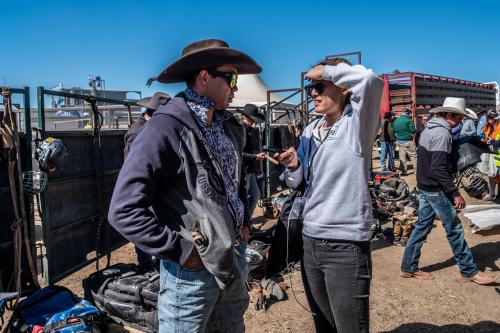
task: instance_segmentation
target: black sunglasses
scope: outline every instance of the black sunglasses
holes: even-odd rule
[[[218,77],[225,79],[231,89],[235,88],[237,84],[238,75],[236,73],[232,72],[224,72],[211,69],[207,70],[207,71],[211,76],[215,78]]]
[[[320,81],[306,85],[304,88],[308,96],[312,97],[312,90],[314,89],[320,95],[322,95],[324,90],[324,87],[327,83]]]

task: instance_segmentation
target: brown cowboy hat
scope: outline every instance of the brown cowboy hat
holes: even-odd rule
[[[184,82],[189,75],[199,70],[213,67],[217,67],[226,64],[234,65],[237,69],[239,74],[259,74],[263,69],[250,57],[244,53],[235,49],[229,48],[229,45],[224,41],[216,39],[208,39],[195,42],[185,47],[182,52],[182,56],[164,69],[157,78],[157,81],[163,83],[171,83]]]

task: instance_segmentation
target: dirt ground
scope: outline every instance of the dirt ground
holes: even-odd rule
[[[373,260],[373,278],[371,286],[370,312],[371,332],[500,332],[500,296],[493,286],[478,286],[461,278],[440,222],[436,221],[436,225],[423,248],[420,263],[421,268],[434,274],[436,279],[429,282],[419,282],[413,279],[404,279],[399,276],[401,260],[404,248],[384,241],[375,243],[372,256]],[[272,304],[267,311],[255,311],[251,303],[245,317],[247,332],[314,332],[312,316],[299,304],[307,306],[299,271],[290,275],[297,302],[289,288],[288,293],[288,300]],[[462,216],[462,223],[465,229],[465,236],[480,269],[495,272],[500,277],[499,269],[500,261],[500,232],[491,232],[487,235],[472,234],[467,219]],[[96,269],[93,263],[59,283],[68,287],[78,294],[82,296],[81,280]],[[135,257],[133,247],[129,244],[113,252],[112,263],[125,262],[133,262]],[[412,189],[415,185],[415,177],[412,175],[405,177]],[[484,202],[466,197],[467,202],[477,204]],[[116,329],[122,333],[128,330]],[[287,275],[286,282],[290,285]]]

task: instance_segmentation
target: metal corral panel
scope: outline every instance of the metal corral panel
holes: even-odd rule
[[[108,250],[118,247],[126,242],[119,234],[110,227],[106,218],[114,186],[123,161],[123,151],[124,145],[123,138],[125,131],[101,131],[99,140],[95,142],[91,132],[45,132],[45,136],[61,139],[68,147],[69,157],[61,170],[49,175],[47,187],[42,196],[42,222],[44,230],[44,241],[47,251],[47,259],[48,263],[45,278],[50,283],[56,282],[68,274],[95,260],[96,246],[101,254]],[[101,228],[97,227],[101,220]]]

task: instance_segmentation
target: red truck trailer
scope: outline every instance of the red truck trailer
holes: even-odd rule
[[[442,105],[445,97],[461,97],[465,98],[467,107],[473,110],[477,113],[496,108],[496,99],[497,89],[495,84],[486,84],[441,76],[409,72],[404,73],[382,74],[381,76],[384,80],[384,87],[380,110],[382,117],[384,112],[393,110],[398,116],[404,108],[408,108],[412,110],[413,118],[417,127],[422,125],[422,117],[427,114],[430,109]]]

